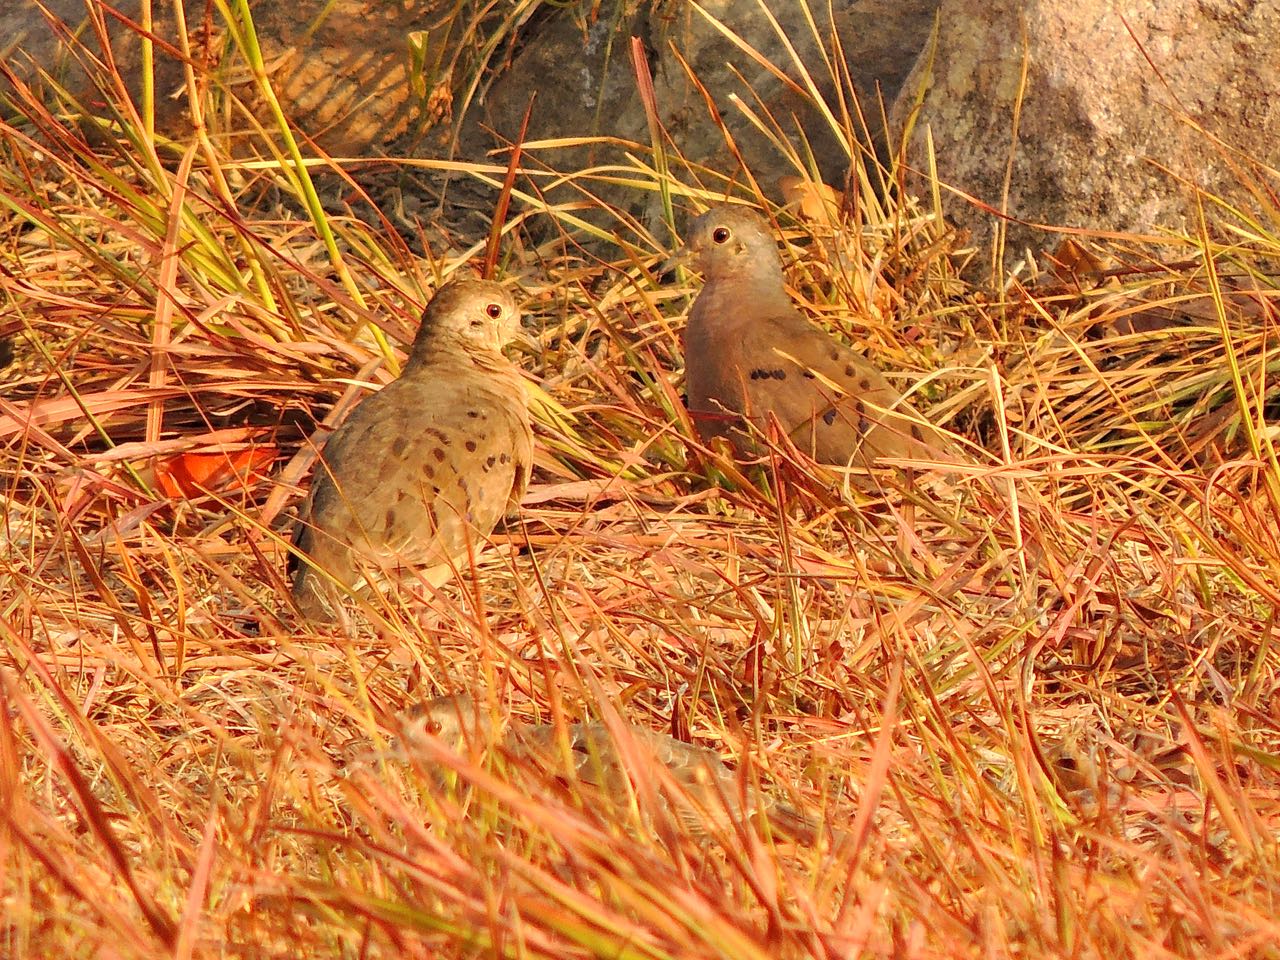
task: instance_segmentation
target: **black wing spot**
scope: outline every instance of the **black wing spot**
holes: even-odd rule
[[[809,369],[805,369],[803,373],[804,378],[811,380],[816,379],[816,373]]]
[[[469,439],[465,443],[466,450],[469,452],[475,452],[477,449],[477,444],[475,440]]]
[[[771,371],[772,378],[778,380],[782,380],[786,379],[786,371],[780,367]]]
[[[444,463],[446,459],[445,451],[441,448],[434,448],[432,451],[432,455],[438,463]]]
[[[859,387],[864,391],[868,391],[871,389],[871,385],[870,378],[864,376],[859,382]]]
[[[829,426],[833,425],[837,415],[837,411],[833,408],[826,411],[822,416],[824,423]]]

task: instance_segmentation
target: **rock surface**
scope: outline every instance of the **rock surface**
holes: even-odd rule
[[[6,0],[0,6],[0,59],[23,83],[38,84],[38,73],[42,70],[51,75],[83,103],[90,106],[100,98],[66,42],[67,34],[75,35],[94,56],[100,56],[102,50],[97,29],[87,15],[84,0],[26,0]],[[114,17],[104,16],[101,21],[109,38],[112,56],[136,103],[140,97],[141,55],[136,33]],[[156,104],[158,124],[164,127],[177,123],[182,111],[178,101],[168,96],[182,81],[181,63],[157,50],[156,59]],[[171,37],[171,17],[166,4],[153,4],[156,34]],[[119,0],[113,5],[122,16],[136,22],[140,19],[140,0]],[[0,94],[8,95],[13,87],[6,78],[0,76]],[[187,0],[189,9],[203,8],[203,4]],[[41,4],[48,12],[53,22],[40,11]]]
[[[1010,215],[1008,254],[1057,245],[1036,223],[1143,233],[1185,226],[1195,213],[1193,186],[1257,209],[1240,183],[1250,176],[1275,191],[1274,177],[1251,162],[1280,168],[1280,0],[1162,0],[1117,4],[1109,0],[836,0],[828,25],[825,5],[811,5],[817,28],[802,17],[802,4],[770,4],[777,27],[758,0],[705,0],[701,8],[674,0],[622,0],[598,6],[543,4],[508,31],[489,64],[502,68],[513,36],[516,53],[507,68],[490,70],[461,121],[460,159],[482,160],[497,141],[515,136],[532,92],[538,92],[528,138],[612,136],[617,144],[539,150],[530,158],[561,172],[626,161],[627,144],[651,139],[631,60],[630,36],[642,37],[660,119],[682,156],[742,184],[748,168],[766,193],[776,194],[778,176],[796,172],[795,163],[755,127],[743,108],[772,115],[804,163],[807,144],[820,177],[843,187],[851,148],[803,95],[806,67],[817,93],[836,111],[840,100],[827,62],[838,48],[878,149],[885,149],[876,97],[893,101],[889,131],[903,130],[924,88],[912,129],[910,158],[923,169],[925,129],[931,130],[940,175],[952,187]],[[448,134],[464,101],[466,64],[476,51],[430,0],[300,0],[254,4],[256,24],[270,75],[290,117],[327,152],[343,156],[446,157]],[[33,0],[11,0],[0,7],[5,63],[26,78],[50,68],[89,104],[98,99]],[[183,124],[182,70],[175,57],[157,51],[157,109],[160,128],[173,132]],[[606,200],[651,221],[656,220],[657,196],[631,184],[611,185],[589,184]],[[140,74],[137,39],[124,23],[108,17],[114,56],[136,96]],[[950,215],[985,246],[997,219],[981,208],[947,193]],[[46,0],[48,9],[97,48],[80,0]],[[236,79],[236,94],[252,104],[254,93],[237,58],[222,73]],[[198,34],[204,21],[205,0],[186,0],[189,27]],[[174,38],[170,4],[156,4],[158,35]],[[1028,67],[1015,148],[1010,154],[1024,53]],[[440,191],[441,175],[427,172],[416,189],[433,201]],[[712,22],[713,17],[782,73],[767,68]],[[122,17],[137,19],[140,0],[116,0]],[[471,197],[477,223],[491,207],[491,196]],[[937,50],[927,49],[935,13],[940,17]],[[547,199],[561,203],[575,198],[571,184]],[[702,185],[719,192],[726,181],[707,174]],[[221,51],[217,23],[207,51]],[[457,69],[448,68],[460,43],[465,48]],[[682,56],[703,87],[690,81]]]
[[[1162,0],[1141,3],[1104,0],[942,0],[936,56],[925,51],[894,106],[892,121],[900,130],[910,114],[919,80],[929,81],[911,136],[911,159],[923,169],[926,128],[931,130],[940,177],[947,183],[999,210],[1009,169],[1007,212],[1026,223],[1010,223],[1006,258],[1056,245],[1056,239],[1029,224],[1050,224],[1143,233],[1195,224],[1194,186],[1251,206],[1233,164],[1257,177],[1258,171],[1246,156],[1274,168],[1280,164],[1280,4],[1273,0]],[[958,198],[950,196],[948,213],[982,245],[991,238],[996,217]],[[1024,53],[1028,69],[1015,148],[1011,147]]]
[[[425,3],[394,3],[381,0],[297,0],[291,3],[255,3],[255,29],[277,93],[291,118],[331,154],[360,156],[376,152],[409,129],[410,122],[430,91],[414,91],[410,82],[410,35],[421,28]],[[0,35],[4,59],[26,83],[36,81],[39,67],[49,71],[83,101],[99,100],[83,70],[67,52],[64,34],[49,23],[34,0],[6,0],[0,7]],[[166,132],[180,132],[186,122],[181,61],[155,46],[157,126]],[[141,90],[141,56],[137,33],[110,15],[104,19],[111,40],[112,56],[136,103]],[[42,0],[50,12],[97,53],[101,48],[85,14],[85,0]],[[187,29],[197,47],[195,57],[216,56],[222,45],[216,35],[207,49],[202,45],[206,0],[184,0]],[[177,47],[175,22],[168,0],[153,4],[156,35]],[[140,18],[140,0],[112,0],[120,15],[136,23]],[[235,92],[252,104],[256,96],[237,63]],[[7,82],[0,78],[0,93],[8,90]]]
[[[642,38],[654,81],[660,118],[683,156],[742,183],[746,178],[735,148],[765,190],[775,194],[777,177],[798,171],[734,104],[735,96],[758,114],[772,114],[805,163],[802,135],[823,178],[842,185],[851,149],[802,91],[807,70],[819,95],[838,112],[836,83],[826,62],[838,47],[861,102],[872,142],[883,136],[879,99],[891,100],[931,31],[938,0],[836,0],[829,16],[825,5],[811,6],[816,23],[806,21],[801,3],[770,6],[776,25],[759,0],[704,0],[705,17],[691,4],[669,0],[634,0],[599,6],[543,4],[507,30],[489,65],[502,68],[513,37],[517,52],[508,69],[493,69],[469,101],[465,73],[475,58],[476,40],[435,0],[296,0],[292,3],[258,2],[253,5],[256,31],[276,92],[290,118],[328,153],[344,156],[443,156],[454,111],[469,107],[460,124],[462,159],[481,160],[504,137],[514,137],[533,91],[538,93],[529,138],[618,137],[617,146],[547,150],[537,156],[560,172],[591,164],[625,162],[626,141],[649,142],[648,123],[639,100],[629,41],[633,34]],[[50,66],[78,97],[99,99],[34,0],[9,0],[0,11],[6,61],[25,79]],[[181,63],[157,47],[157,122],[162,130],[180,135],[185,119]],[[135,99],[141,86],[137,34],[114,17],[106,17],[113,55]],[[256,94],[238,56],[208,67],[235,83],[235,94],[256,109]],[[85,23],[84,0],[48,0],[49,11],[74,31]],[[652,197],[630,186],[604,188],[605,198],[642,213]],[[224,49],[226,27],[215,17],[213,34],[195,55],[215,60]],[[177,45],[169,3],[155,5],[157,36]],[[201,38],[206,0],[184,0],[189,31]],[[713,120],[705,97],[679,60],[684,57],[723,118],[734,147]],[[717,20],[766,60],[782,69],[783,77],[764,66],[715,25]],[[137,21],[140,0],[115,0],[121,17]],[[440,176],[424,174],[423,191],[438,190]],[[718,190],[723,182],[708,177],[707,187]],[[482,28],[491,30],[502,21],[490,18]]]
[[[938,0],[849,0],[833,3],[833,30],[824,5],[813,6],[817,34],[804,18],[799,4],[768,5],[788,41],[783,41],[759,0],[705,0],[703,9],[785,74],[785,81],[742,49],[689,3],[640,4],[637,15],[623,23],[602,18],[584,28],[565,10],[548,19],[493,86],[463,139],[463,154],[476,159],[493,140],[484,127],[507,139],[515,137],[533,91],[537,91],[528,139],[607,135],[648,145],[650,137],[629,48],[631,34],[643,39],[654,84],[659,118],[684,157],[724,173],[740,184],[747,181],[740,162],[712,117],[705,98],[680,62],[682,56],[712,99],[743,160],[767,193],[777,194],[777,177],[798,171],[732,101],[735,96],[759,115],[763,106],[775,117],[803,160],[802,131],[824,180],[843,185],[849,165],[849,148],[797,89],[804,86],[803,64],[819,94],[836,111],[839,102],[829,68],[823,63],[838,42],[866,117],[872,141],[882,138],[879,97],[890,103],[930,33]],[[555,170],[574,170],[594,163],[623,161],[623,149],[566,147],[538,155]],[[642,215],[656,200],[632,188],[605,191],[606,198]],[[709,178],[705,186],[715,190],[721,183]]]

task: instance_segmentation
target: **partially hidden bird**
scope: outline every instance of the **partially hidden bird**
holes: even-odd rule
[[[703,275],[704,284],[690,309],[685,336],[685,370],[688,407],[696,429],[704,443],[725,436],[742,459],[759,456],[771,419],[798,449],[818,462],[845,467],[872,467],[884,459],[954,463],[963,459],[947,436],[912,407],[873,364],[805,318],[787,293],[782,261],[768,222],[758,212],[739,205],[719,205],[708,210],[690,222],[685,243],[671,263],[687,262]]]
[[[694,836],[705,837],[744,818],[737,775],[729,769],[715,752],[624,721],[614,725],[597,721],[566,724],[565,731],[572,773],[579,783],[595,789],[603,803],[625,805],[635,783],[634,772],[644,762],[666,770],[675,788],[660,795],[664,806]],[[426,734],[434,737],[455,752],[499,745],[512,759],[534,763],[549,771],[565,770],[558,726],[551,724],[530,724],[511,720],[495,731],[489,709],[465,694],[437,698],[412,707],[402,725],[402,741],[408,750]],[[761,809],[774,829],[796,840],[812,843],[819,833],[815,820],[768,796],[760,796],[758,805],[745,810],[748,819]]]
[[[500,519],[518,506],[529,479],[533,444],[526,395],[519,371],[501,352],[519,330],[519,312],[512,295],[496,282],[470,279],[450,282],[439,288],[427,306],[401,376],[360,404],[326,442],[295,529],[290,564],[293,597],[301,613],[315,622],[336,620],[344,596],[418,575],[437,587],[481,547]]]

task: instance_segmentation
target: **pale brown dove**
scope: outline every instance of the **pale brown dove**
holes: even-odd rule
[[[685,244],[672,261],[688,260],[705,278],[690,312],[684,341],[688,405],[696,428],[704,443],[721,436],[729,438],[741,458],[760,454],[751,434],[765,433],[772,416],[797,448],[821,463],[868,468],[882,458],[956,462],[961,459],[945,435],[914,410],[871,363],[809,321],[798,310],[787,293],[781,258],[767,220],[742,206],[716,206],[694,219]]]
[[[428,305],[401,376],[359,405],[328,440],[294,534],[294,546],[310,560],[290,555],[294,599],[303,615],[315,620],[334,620],[341,596],[415,571],[437,586],[479,549],[500,519],[519,504],[528,480],[532,457],[532,437],[524,389],[518,370],[501,352],[519,328],[519,314],[512,296],[494,281],[460,280],[442,286]]]
[[[664,803],[692,835],[703,837],[742,819],[737,777],[714,752],[632,724],[623,724],[620,738],[629,741],[620,747],[609,726],[602,722],[568,724],[566,730],[573,772],[579,783],[595,788],[603,800],[625,807],[633,786],[627,770],[647,761],[667,770],[675,788],[662,794]],[[499,745],[512,759],[530,761],[551,772],[565,770],[555,725],[507,722],[500,735],[494,735],[489,710],[466,695],[440,697],[414,707],[402,727],[403,744],[411,750],[416,740],[429,733],[453,751]],[[763,796],[761,805],[774,828],[795,839],[812,843],[818,832],[813,820],[785,805]]]

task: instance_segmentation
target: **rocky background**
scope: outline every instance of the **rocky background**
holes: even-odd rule
[[[704,0],[701,9],[683,0],[606,0],[600,3],[512,4],[497,15],[470,22],[431,0],[258,0],[251,7],[276,90],[299,127],[335,157],[481,157],[515,133],[535,93],[528,140],[599,135],[648,145],[650,134],[638,91],[630,37],[639,37],[653,79],[660,121],[683,158],[742,181],[744,161],[767,193],[796,168],[750,123],[735,98],[772,115],[794,142],[806,141],[818,174],[833,186],[844,186],[851,149],[799,91],[810,75],[833,112],[843,103],[823,59],[842,59],[865,120],[866,144],[883,156],[905,144],[914,170],[927,168],[926,132],[931,139],[948,215],[983,249],[1000,225],[1009,255],[1056,245],[1040,224],[1140,234],[1195,227],[1197,191],[1207,191],[1249,213],[1266,169],[1280,167],[1280,5],[1274,0],[1162,0],[1118,4],[1110,0],[848,0],[833,3],[834,23],[810,24],[800,3],[764,4],[752,0]],[[95,98],[60,43],[65,30],[94,34],[83,0],[9,0],[0,14],[5,59],[21,78],[48,67],[82,97]],[[395,176],[389,206],[405,214],[429,213],[442,198],[482,222],[485,198],[447,192],[439,174]],[[537,150],[533,160],[563,172],[621,160],[624,145]],[[169,128],[184,123],[181,64],[160,54],[158,121]],[[140,0],[118,0],[119,19],[105,21],[116,59],[136,77],[138,44],[126,22],[140,18]],[[618,187],[606,199],[644,218],[653,196]],[[206,19],[205,0],[185,0],[188,25],[207,23],[210,52],[223,25]],[[156,34],[173,37],[170,4],[156,3]],[[196,51],[208,71],[224,68],[209,51]],[[727,37],[710,18],[733,28],[739,40]],[[714,124],[708,101],[725,123]]]

